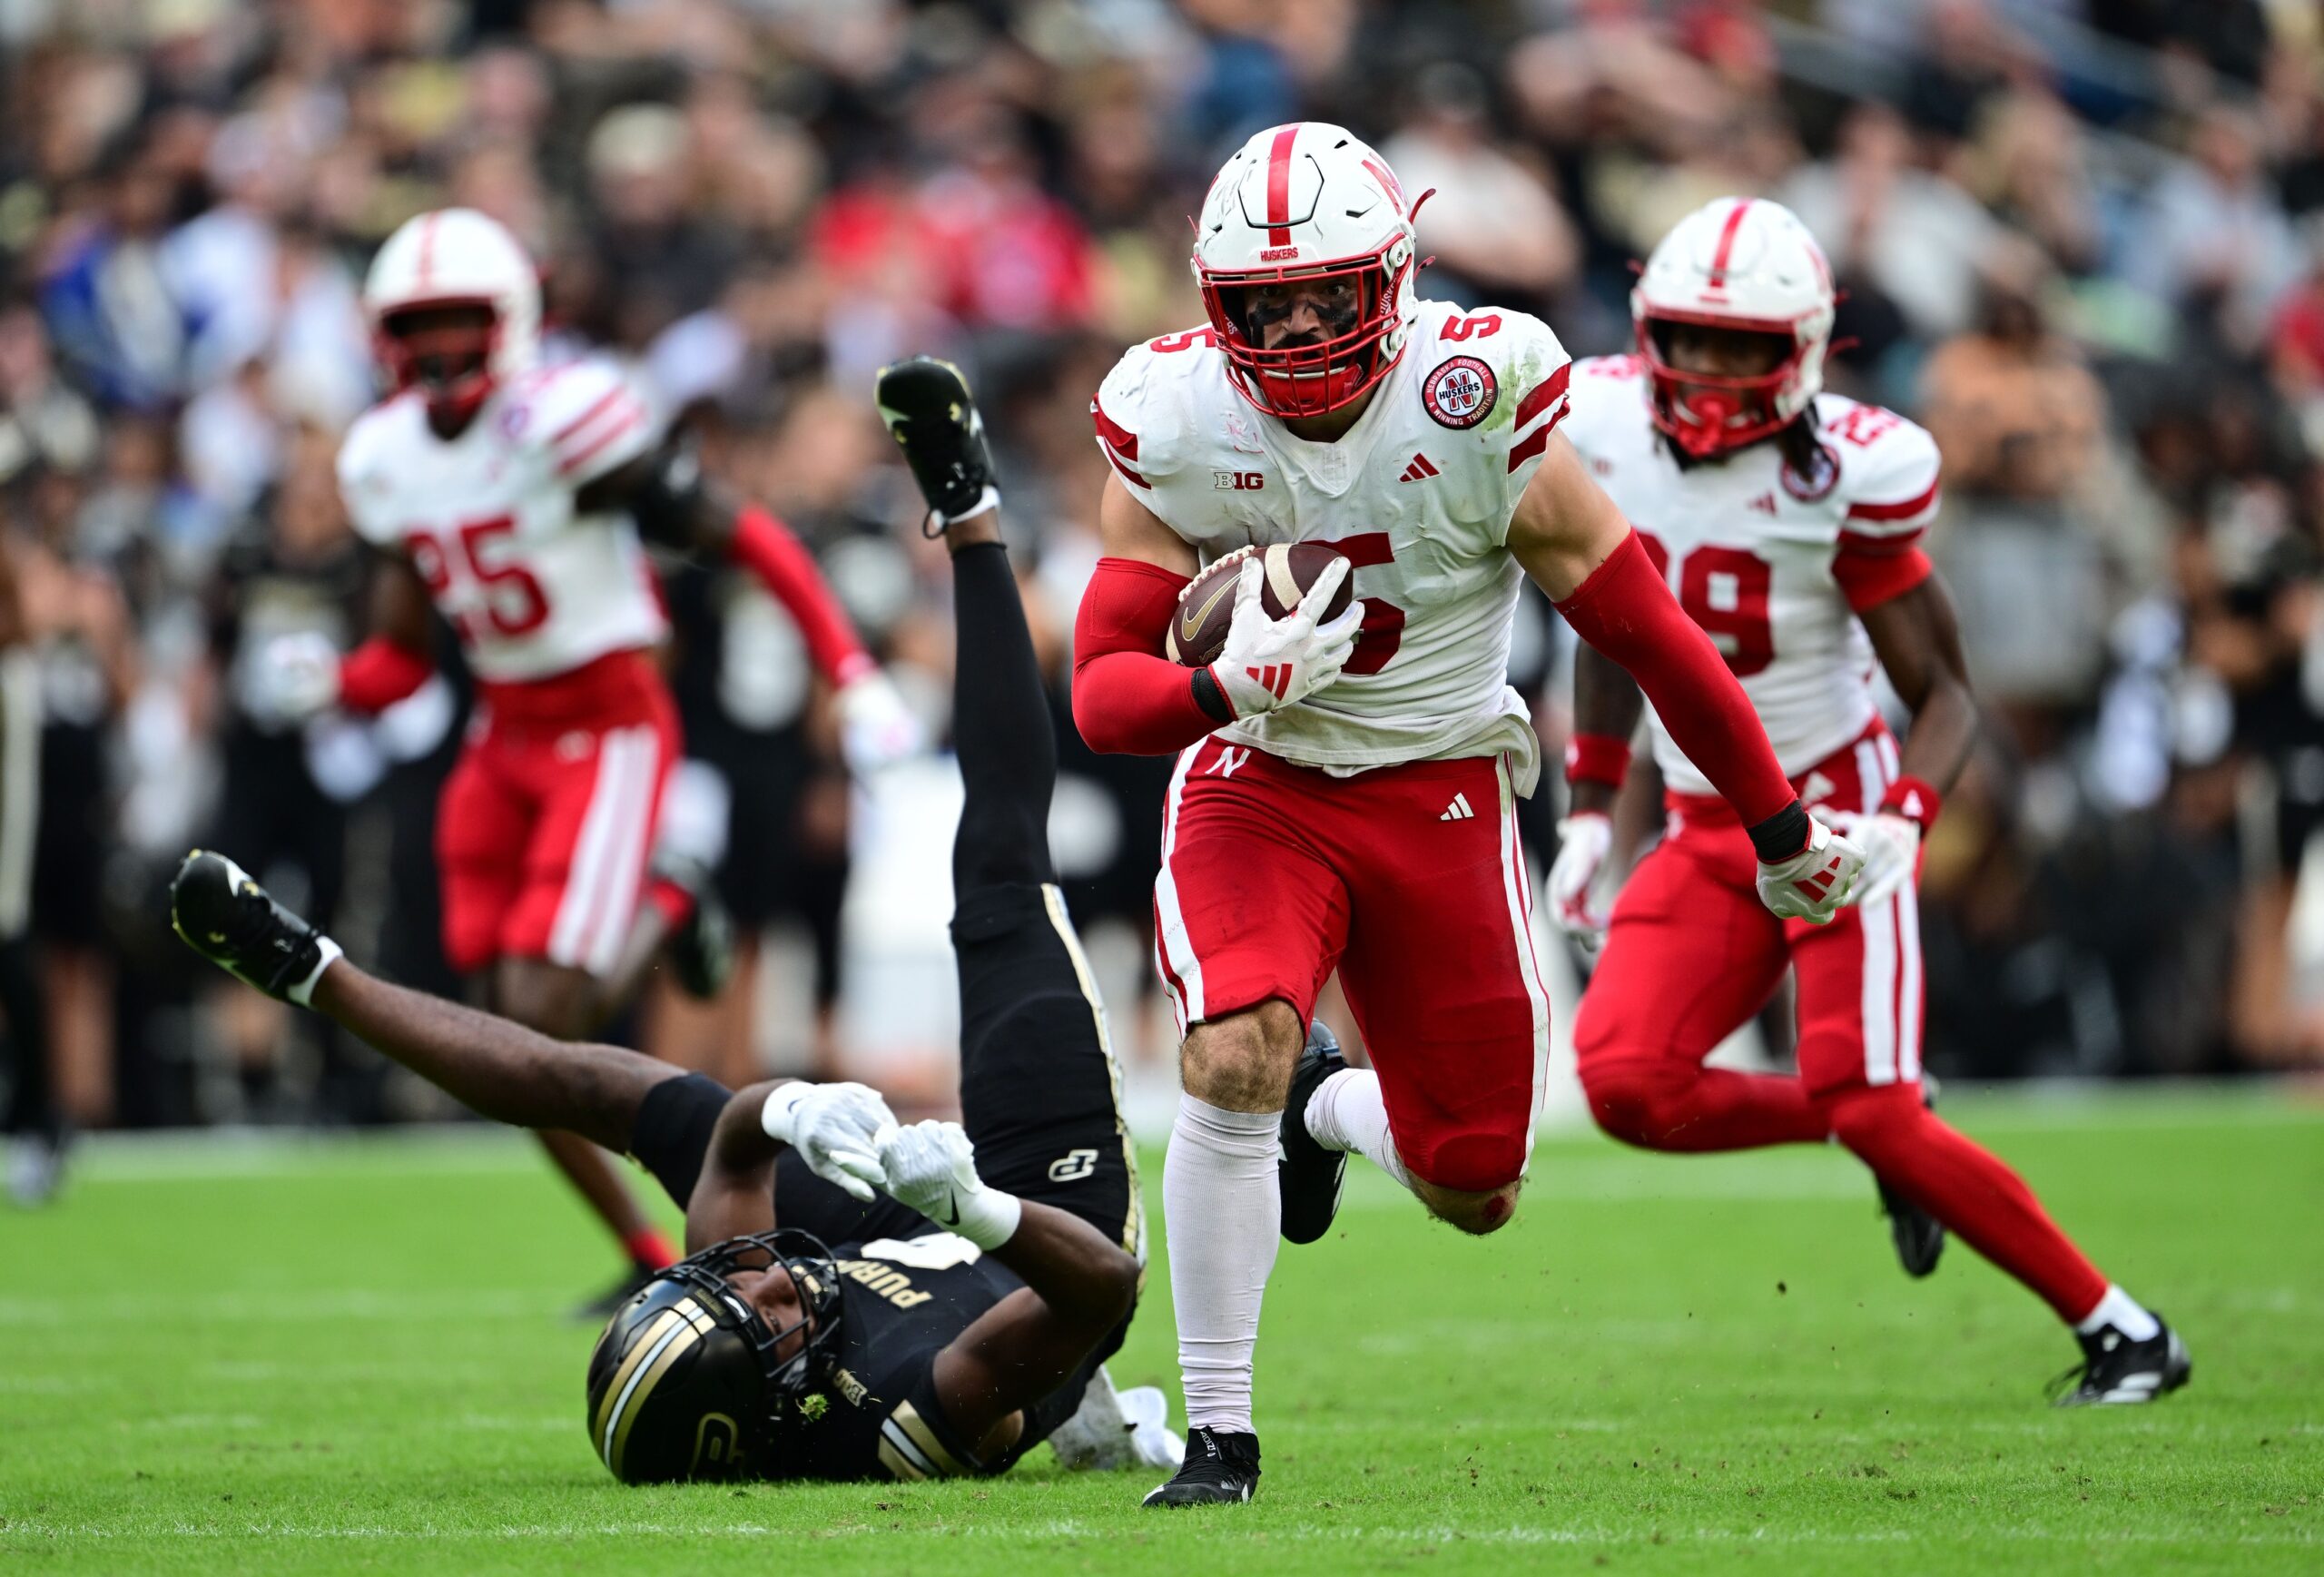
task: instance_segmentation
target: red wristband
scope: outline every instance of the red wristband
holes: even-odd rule
[[[1628,740],[1603,734],[1578,734],[1570,738],[1564,751],[1564,774],[1568,784],[1593,783],[1619,790],[1626,777],[1632,754]]]
[[[339,703],[348,710],[373,715],[419,691],[434,671],[430,657],[409,650],[384,636],[375,636],[340,659]]]
[[[1911,776],[1901,776],[1888,785],[1879,803],[1879,812],[1896,814],[1916,823],[1925,833],[1936,819],[1941,810],[1942,797],[1939,791],[1924,780]]]

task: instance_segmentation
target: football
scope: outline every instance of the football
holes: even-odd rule
[[[1241,551],[1214,561],[1180,593],[1177,611],[1167,631],[1167,651],[1173,659],[1187,667],[1204,667],[1216,660],[1226,642],[1233,616],[1236,583],[1248,554]],[[1261,606],[1271,619],[1287,616],[1331,563],[1343,556],[1334,548],[1314,543],[1271,545],[1257,552],[1262,572]],[[1333,594],[1321,623],[1341,616],[1354,599],[1352,573]]]

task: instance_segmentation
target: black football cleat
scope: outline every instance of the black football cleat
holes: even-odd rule
[[[2064,1373],[2054,1385],[2053,1405],[2060,1406],[2128,1405],[2148,1403],[2189,1383],[2192,1364],[2183,1342],[2157,1313],[2158,1332],[2147,1339],[2133,1341],[2111,1326],[2078,1337],[2083,1350],[2083,1363]]]
[[[691,998],[705,1001],[716,999],[731,979],[736,960],[733,918],[718,894],[713,872],[692,859],[665,854],[656,858],[655,874],[684,891],[692,901],[686,920],[665,939],[661,949],[680,988]]]
[[[998,499],[994,469],[981,419],[960,370],[950,362],[921,355],[882,368],[875,379],[875,401],[891,435],[898,444],[932,513],[924,529],[929,536],[940,535],[942,526],[960,519]]]
[[[1283,1238],[1299,1246],[1317,1241],[1330,1229],[1338,1207],[1346,1168],[1347,1153],[1325,1148],[1309,1135],[1305,1119],[1308,1101],[1325,1079],[1348,1067],[1333,1032],[1320,1021],[1315,1022],[1295,1069],[1280,1128],[1278,1173]]]
[[[1894,1247],[1905,1274],[1915,1278],[1924,1278],[1935,1272],[1945,1244],[1946,1229],[1935,1217],[1876,1177],[1879,1203],[1889,1222]],[[1939,1092],[1935,1076],[1924,1074],[1921,1083],[1924,1108],[1933,1111]]]
[[[292,990],[312,981],[337,950],[316,927],[280,904],[230,858],[198,849],[185,858],[171,884],[172,923],[178,933],[196,952],[271,997],[288,1001]]]
[[[1196,1426],[1188,1431],[1184,1462],[1175,1477],[1147,1494],[1143,1505],[1169,1508],[1244,1503],[1253,1499],[1260,1474],[1260,1453],[1255,1434],[1226,1433]]]

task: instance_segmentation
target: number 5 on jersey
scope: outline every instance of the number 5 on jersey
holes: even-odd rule
[[[1364,612],[1354,653],[1343,670],[1344,675],[1377,675],[1393,659],[1399,648],[1406,616],[1403,609],[1377,596],[1360,599]],[[1321,540],[1318,545],[1334,549],[1350,560],[1351,571],[1393,562],[1393,548],[1389,532],[1366,532],[1342,538]]]

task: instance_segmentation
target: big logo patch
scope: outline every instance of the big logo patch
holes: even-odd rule
[[[1423,403],[1431,418],[1444,427],[1461,430],[1474,427],[1491,412],[1497,399],[1497,380],[1490,365],[1474,356],[1461,355],[1446,360],[1427,375],[1422,389]]]

